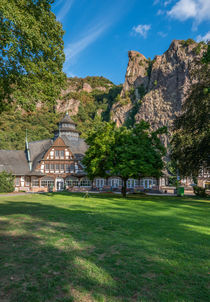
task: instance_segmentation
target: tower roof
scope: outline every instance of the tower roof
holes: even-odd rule
[[[65,123],[72,124],[76,125],[76,124],[71,118],[67,112],[64,117],[61,119],[60,123]]]

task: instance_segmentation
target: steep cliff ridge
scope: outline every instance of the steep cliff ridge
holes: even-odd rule
[[[128,52],[129,60],[121,97],[125,97],[130,91],[134,91],[129,107],[126,105],[118,103],[114,104],[112,111],[112,118],[120,125],[124,124],[129,117],[137,103],[139,104],[138,109],[135,113],[134,122],[138,122],[142,119],[149,121],[153,129],[156,129],[161,126],[167,126],[170,133],[174,118],[181,112],[182,105],[188,95],[191,84],[197,81],[195,75],[193,75],[193,70],[196,64],[199,62],[202,55],[206,48],[205,43],[197,43],[190,39],[186,41],[180,40],[174,40],[167,51],[162,55],[158,55],[152,61],[145,58],[144,56],[137,52],[132,51]],[[145,93],[138,93],[143,91]]]

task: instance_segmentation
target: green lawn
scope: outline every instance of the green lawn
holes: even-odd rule
[[[85,200],[81,194],[47,194],[49,195],[0,196],[0,302],[6,302],[10,301],[23,302],[60,301],[64,302],[77,301],[140,301],[181,302],[208,301],[210,273],[209,263],[210,253],[210,220],[209,216],[210,202],[206,200],[199,200],[194,197],[190,198],[140,196],[124,199],[119,196],[107,195],[93,195]]]

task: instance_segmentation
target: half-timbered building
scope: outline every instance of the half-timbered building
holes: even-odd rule
[[[82,159],[88,147],[84,140],[80,137],[80,133],[76,128],[76,124],[67,113],[58,126],[58,130],[55,134],[53,139],[48,139],[30,142],[26,141],[26,146],[24,151],[18,150],[0,150],[0,172],[3,171],[11,172],[15,177],[15,191],[27,191],[31,192],[48,191],[59,191],[66,189],[74,191],[78,191],[90,189],[101,190],[120,190],[122,185],[122,180],[118,177],[113,176],[106,179],[98,177],[92,182],[88,179],[82,164]],[[153,177],[137,179],[128,179],[127,184],[128,190],[136,189],[143,190],[147,189],[152,190],[163,190],[168,184],[168,176],[166,172],[165,175],[159,179]]]

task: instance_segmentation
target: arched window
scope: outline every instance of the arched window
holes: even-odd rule
[[[71,176],[72,177],[67,177],[65,181],[67,187],[79,186],[79,179],[75,177]]]
[[[80,182],[80,186],[83,187],[90,187],[91,185],[91,181],[87,178],[82,178]]]

